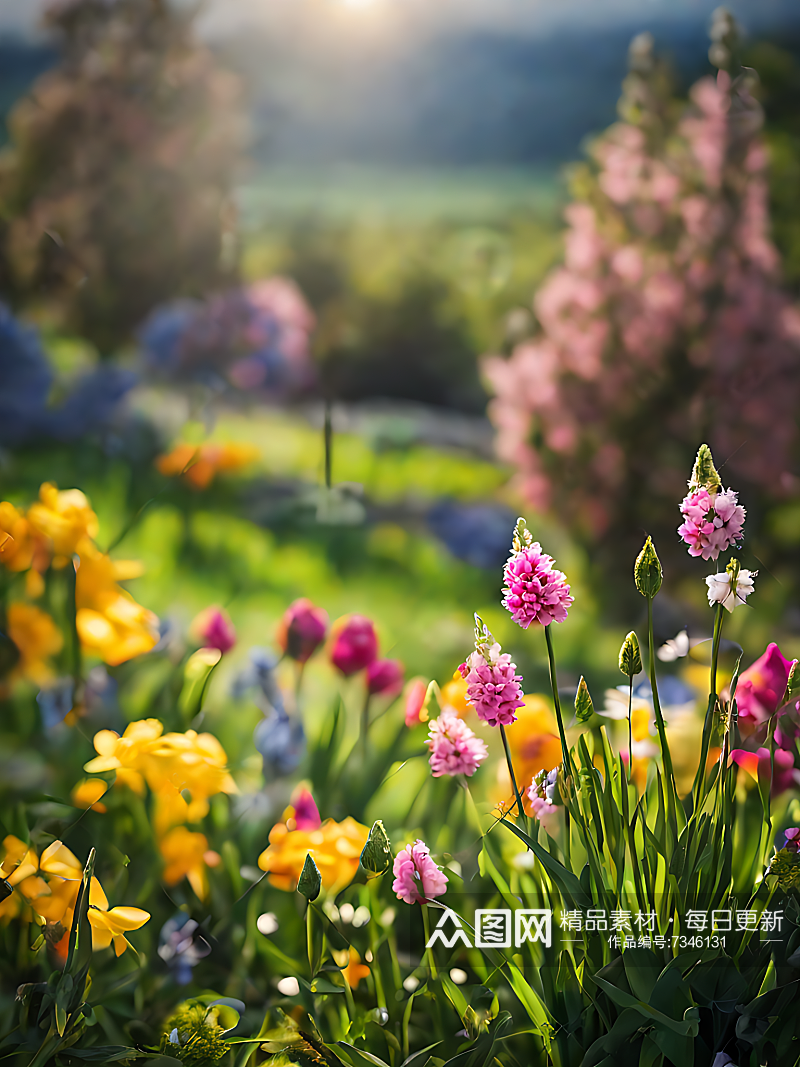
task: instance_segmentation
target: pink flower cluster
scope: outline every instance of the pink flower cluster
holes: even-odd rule
[[[484,741],[478,738],[452,708],[446,706],[441,712],[439,717],[430,723],[429,734],[426,743],[430,751],[429,762],[434,777],[463,775],[471,777],[488,755],[488,749]]]
[[[554,803],[558,772],[558,767],[548,771],[542,771],[534,777],[527,793],[532,815],[547,829],[551,825],[558,812],[558,806]]]
[[[567,618],[568,610],[574,599],[570,594],[570,587],[563,572],[554,568],[554,559],[543,552],[539,543],[535,542],[512,553],[504,568],[504,594],[503,605],[511,614],[515,622],[525,629],[535,622],[545,626],[553,622],[562,622]]]
[[[467,682],[467,702],[474,707],[480,719],[491,726],[508,725],[516,721],[516,709],[524,705],[523,692],[520,684],[522,677],[516,674],[516,667],[508,653],[501,653],[499,644],[494,644],[486,649],[486,654],[476,650],[459,667],[460,674]]]
[[[680,509],[685,521],[678,529],[678,533],[687,545],[691,556],[701,556],[705,560],[716,560],[720,554],[742,539],[745,514],[745,508],[738,503],[737,494],[732,490],[721,489],[715,492],[703,487],[690,491],[683,500]]]
[[[800,314],[780,286],[777,253],[769,238],[767,157],[759,131],[759,110],[743,78],[733,83],[725,71],[696,83],[684,114],[665,93],[652,56],[626,78],[621,111],[630,120],[615,123],[594,142],[580,178],[581,199],[567,207],[564,264],[550,273],[533,300],[539,332],[516,345],[510,358],[488,356],[482,367],[495,395],[488,410],[497,430],[497,453],[516,468],[518,487],[537,510],[554,506],[593,536],[599,536],[624,513],[630,519],[632,487],[638,487],[634,504],[651,518],[656,497],[666,509],[680,491],[680,472],[673,461],[676,444],[689,457],[700,426],[709,426],[712,447],[731,458],[730,468],[768,490],[782,492],[792,487],[791,458],[797,439],[796,412],[800,406]],[[674,378],[675,352],[686,352],[689,366],[678,381]]]
[[[396,855],[393,866],[394,881],[391,889],[399,898],[409,904],[422,903],[445,893],[448,879],[431,858],[428,846],[418,838],[413,845],[409,844]]]

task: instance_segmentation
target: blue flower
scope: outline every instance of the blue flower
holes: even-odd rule
[[[50,685],[40,690],[36,697],[41,712],[42,724],[47,731],[62,723],[73,707],[74,684],[72,678],[65,677],[57,679]]]
[[[444,498],[431,508],[427,516],[428,526],[456,558],[481,569],[492,570],[503,566],[507,559],[511,548],[511,538],[516,516],[507,508],[491,504],[464,504]]]
[[[290,718],[283,709],[275,711],[258,724],[253,735],[254,745],[262,756],[264,775],[267,779],[289,775],[295,771],[304,757],[306,748],[306,738],[302,723],[297,719]]]
[[[0,409],[0,444],[16,445],[41,433],[47,400],[53,381],[53,374],[35,331],[17,321],[6,306],[0,303]]]
[[[160,932],[159,939],[158,955],[167,964],[177,985],[188,985],[192,979],[192,971],[202,958],[210,954],[212,948],[205,939],[198,934],[199,923],[180,912],[165,923]]]

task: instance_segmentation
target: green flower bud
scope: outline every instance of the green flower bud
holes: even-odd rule
[[[321,890],[321,875],[310,853],[307,853],[303,868],[298,883],[297,889],[310,903],[318,897]]]
[[[592,716],[594,712],[593,702],[586,682],[583,676],[581,676],[576,693],[574,705],[577,722],[584,725]]]
[[[631,631],[624,640],[619,653],[619,669],[626,677],[631,678],[640,673],[643,669],[639,642],[636,633]]]
[[[798,660],[794,660],[788,676],[786,688],[785,703],[791,701],[800,696],[800,669],[798,666]]]
[[[512,542],[512,548],[514,552],[518,552],[525,548],[533,544],[533,536],[527,528],[526,519],[519,517],[515,527]]]
[[[662,583],[662,568],[650,536],[648,536],[644,545],[636,560],[634,567],[634,579],[637,590],[645,597],[652,598],[658,593]]]
[[[382,821],[376,820],[372,827],[360,858],[361,866],[370,873],[378,875],[387,870],[393,859],[390,842]]]
[[[714,465],[711,451],[708,445],[702,444],[699,448],[693,469],[691,478],[688,484],[691,490],[702,488],[712,491],[721,488],[722,484],[721,479]]]

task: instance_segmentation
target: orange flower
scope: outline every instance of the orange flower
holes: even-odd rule
[[[220,861],[220,855],[209,848],[206,836],[198,832],[191,832],[183,826],[178,826],[168,832],[160,842],[159,847],[166,864],[162,879],[169,886],[175,885],[186,877],[199,900],[204,900],[208,893],[207,867],[216,867]]]
[[[12,677],[24,677],[40,687],[52,678],[53,673],[46,661],[50,656],[59,652],[63,646],[63,637],[51,616],[37,607],[23,602],[13,602],[8,606],[6,622],[9,637],[20,653],[20,658],[12,673]]]
[[[106,782],[98,778],[84,780],[76,785],[71,792],[71,798],[74,805],[79,808],[91,809],[100,813],[107,813],[107,807],[99,801],[109,789]]]
[[[53,564],[57,567],[63,567],[79,546],[96,537],[99,527],[97,517],[83,492],[77,489],[59,491],[56,485],[45,482],[40,488],[40,501],[28,509],[27,518],[33,528],[50,542],[54,556]]]
[[[335,961],[342,971],[344,977],[351,989],[357,989],[361,979],[367,978],[370,974],[370,968],[361,962],[361,957],[354,947],[350,945],[349,950],[345,949],[334,953]]]
[[[329,818],[319,828],[311,830],[289,830],[285,823],[276,823],[269,835],[269,847],[259,856],[258,866],[269,873],[269,881],[281,890],[292,891],[296,888],[307,854],[311,854],[320,873],[323,887],[328,893],[334,893],[351,882],[358,868],[360,856],[370,831],[349,816],[340,824]]]
[[[535,774],[542,770],[548,771],[561,764],[562,754],[557,724],[548,700],[541,695],[525,695],[525,705],[517,710],[517,720],[505,728],[514,767],[520,789],[527,788]]]
[[[88,919],[92,927],[92,950],[107,948],[113,942],[116,957],[122,955],[130,945],[123,934],[142,927],[151,918],[150,913],[136,907],[124,906],[115,907],[109,910],[107,898],[97,878],[92,878],[90,886]]]
[[[172,451],[157,458],[156,466],[160,473],[169,477],[183,474],[187,481],[196,489],[205,489],[210,485],[217,473],[240,470],[260,456],[259,450],[253,446],[239,443],[206,443],[199,445],[182,443],[175,446]]]
[[[133,561],[113,561],[86,540],[80,548],[80,562],[76,577],[76,627],[84,648],[98,654],[106,663],[116,666],[152,649],[158,640],[157,619],[154,614],[137,603],[132,596],[118,585],[117,581],[139,576],[142,572],[141,565]]]

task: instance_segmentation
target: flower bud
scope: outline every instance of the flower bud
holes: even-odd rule
[[[648,536],[644,545],[636,560],[634,567],[634,578],[636,587],[640,594],[651,599],[658,593],[662,583],[662,568],[650,536]]]
[[[404,666],[399,660],[383,659],[385,660],[376,660],[367,667],[366,679],[368,692],[372,695],[382,694],[388,696],[395,696],[402,690],[404,678]]]
[[[330,658],[333,665],[345,676],[349,676],[367,667],[377,659],[378,643],[373,623],[364,616],[350,615],[338,620],[334,626],[332,643],[330,649]]]
[[[307,853],[297,886],[297,890],[310,902],[314,901],[319,895],[321,889],[322,881],[320,873],[310,853]]]
[[[300,598],[292,603],[286,611],[277,628],[277,641],[279,646],[286,655],[302,664],[306,663],[325,639],[328,625],[328,615],[324,609],[317,607],[307,598]]]
[[[594,713],[593,702],[586,682],[583,676],[581,676],[575,698],[574,705],[577,722],[583,724],[589,721]]]
[[[191,631],[202,643],[204,647],[217,649],[223,654],[231,650],[236,644],[236,632],[228,613],[220,607],[213,606],[203,610],[194,620],[191,626]]]
[[[367,841],[361,854],[360,862],[362,867],[369,872],[376,875],[381,874],[387,870],[393,859],[390,842],[382,821],[378,820],[372,826]]]
[[[702,444],[698,451],[688,488],[693,489],[705,488],[710,491],[718,490],[722,485],[721,479],[714,465],[711,450],[707,444]]]
[[[632,678],[643,670],[640,648],[637,636],[632,630],[626,637],[621,647],[619,655],[619,668],[622,673],[629,678]]]

